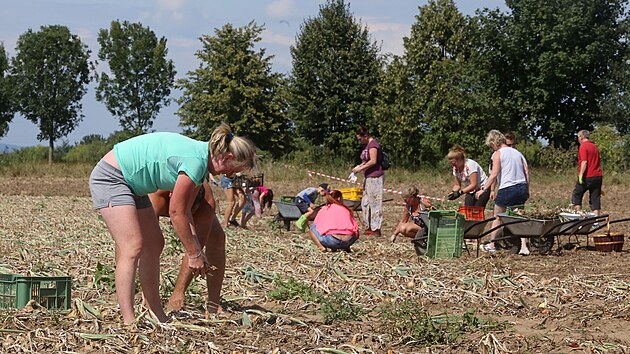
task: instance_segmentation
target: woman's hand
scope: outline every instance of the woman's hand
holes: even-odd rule
[[[495,192],[493,189],[490,193],[489,198],[494,201],[496,196],[495,197]]]
[[[479,199],[482,194],[484,193],[484,189],[479,189],[479,190],[475,192],[475,199]]]
[[[354,172],[355,174],[360,172],[361,170],[361,165],[358,165],[356,166],[352,169],[353,174]]]
[[[203,251],[199,251],[201,252],[195,257],[188,256],[188,266],[192,273],[193,277],[195,277],[206,274],[209,268],[209,264]]]

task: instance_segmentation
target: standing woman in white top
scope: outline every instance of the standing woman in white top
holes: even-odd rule
[[[452,147],[447,155],[447,159],[453,168],[454,181],[452,191],[448,196],[448,200],[454,200],[462,195],[466,195],[464,205],[467,206],[480,206],[485,207],[489,199],[491,189],[487,188],[477,198],[476,192],[486,185],[487,176],[479,164],[475,161],[465,157],[465,149],[458,145]]]
[[[523,205],[529,197],[529,183],[530,179],[526,160],[522,154],[517,150],[507,145],[505,136],[499,130],[491,130],[488,134],[486,140],[486,144],[494,150],[492,157],[492,171],[485,185],[477,193],[478,196],[485,192],[484,188],[489,190],[496,179],[498,186],[498,191],[495,198],[494,215],[505,212],[508,206]],[[527,238],[521,238],[521,248],[519,254],[524,255],[529,255],[529,251],[527,247]],[[486,250],[491,252],[495,250],[494,243],[492,242],[486,245]],[[492,227],[498,226],[501,222],[499,218],[494,220]],[[495,231],[491,237],[492,241],[497,236]]]

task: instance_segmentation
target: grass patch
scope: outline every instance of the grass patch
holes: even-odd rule
[[[406,337],[410,343],[421,345],[448,344],[456,342],[464,333],[480,331],[485,333],[493,331],[505,330],[509,326],[508,322],[501,322],[494,319],[483,319],[476,316],[474,311],[468,309],[462,316],[445,314],[431,316],[418,300],[407,300],[399,303],[391,303],[383,306],[379,309],[381,321],[385,324],[384,328],[388,328],[394,337]]]

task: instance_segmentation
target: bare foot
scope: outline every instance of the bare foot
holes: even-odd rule
[[[218,305],[218,307],[212,307],[209,305],[207,305],[205,313],[205,319],[208,320],[209,320],[212,315],[219,315],[223,313],[223,310],[221,305]]]

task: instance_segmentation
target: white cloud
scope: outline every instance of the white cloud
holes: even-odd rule
[[[294,0],[275,0],[267,6],[265,10],[267,15],[273,18],[286,18],[291,17],[295,11],[295,7]]]
[[[262,34],[261,42],[268,44],[277,44],[287,46],[293,45],[294,41],[293,37],[286,35],[275,33],[269,30],[265,30]]]
[[[403,41],[403,37],[409,36],[411,30],[409,24],[383,21],[380,18],[366,17],[361,19],[363,24],[367,26],[373,40],[376,40],[379,45],[382,45],[382,53],[391,53],[397,55],[402,55],[404,52]]]

